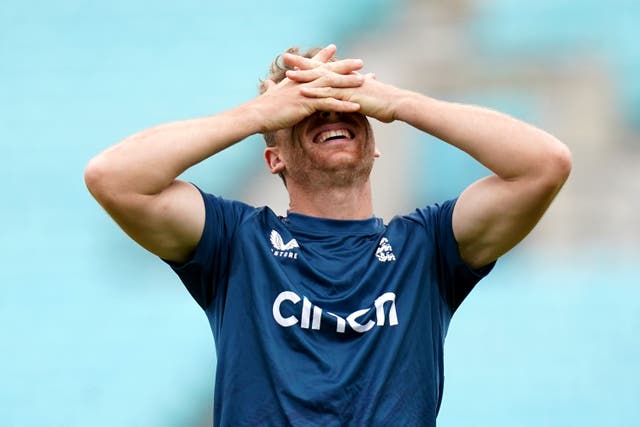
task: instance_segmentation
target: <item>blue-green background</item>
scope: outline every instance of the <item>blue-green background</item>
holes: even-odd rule
[[[378,0],[261,2],[257,0],[219,1],[24,1],[10,0],[0,6],[0,262],[0,426],[205,426],[210,418],[214,370],[213,341],[204,316],[169,269],[127,239],[93,201],[83,185],[82,170],[91,156],[135,131],[162,122],[214,113],[251,98],[272,57],[290,45],[310,46],[353,41],[370,33],[401,30],[388,27],[409,1]],[[636,426],[640,417],[640,292],[635,272],[636,259],[612,247],[576,247],[570,252],[517,252],[504,258],[497,269],[471,296],[453,320],[447,344],[445,397],[438,423],[443,426]],[[625,125],[632,129],[640,124],[639,37],[640,6],[633,1],[595,2],[494,0],[485,2],[463,36],[470,37],[490,55],[502,58],[529,52],[536,55],[566,55],[585,50],[600,51],[607,60]],[[415,189],[416,205],[453,195],[481,172],[466,157],[443,145],[430,145],[422,170],[425,185]],[[207,190],[230,195],[240,191],[260,159],[257,141],[244,143],[195,168],[188,176]],[[527,94],[487,92],[468,95],[475,103],[489,103],[526,119],[536,119],[539,107]]]

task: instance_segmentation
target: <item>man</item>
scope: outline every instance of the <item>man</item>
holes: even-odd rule
[[[216,341],[217,365],[214,406],[214,425],[367,425],[435,425],[443,384],[443,341],[452,314],[473,287],[492,267],[494,262],[529,233],[553,200],[571,171],[570,151],[551,135],[505,115],[477,107],[444,102],[379,82],[373,76],[358,73],[364,63],[355,59],[334,60],[335,45],[301,55],[294,49],[276,61],[259,97],[218,115],[163,125],[135,134],[91,160],[84,175],[91,193],[131,238],[169,263],[207,314]],[[378,155],[368,117],[385,122],[401,120],[468,153],[494,173],[472,184],[455,200],[425,207],[384,224],[373,215],[369,174]],[[266,138],[265,159],[270,172],[281,175],[291,199],[287,217],[278,217],[268,208],[257,208],[202,193],[194,186],[176,179],[185,169],[258,132]]]

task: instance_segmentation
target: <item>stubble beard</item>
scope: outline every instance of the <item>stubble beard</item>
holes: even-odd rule
[[[304,184],[307,188],[342,188],[362,185],[368,181],[373,166],[373,162],[361,162],[354,166],[353,164],[343,165],[337,165],[324,168],[315,167],[300,171],[296,179]]]
[[[310,189],[342,188],[363,185],[368,181],[374,164],[374,157],[361,153],[358,158],[335,162],[331,164],[323,164],[314,160],[304,148],[302,142],[298,140],[293,143],[291,161],[297,166],[292,170],[288,170],[285,175],[287,179],[291,179]],[[360,148],[365,152],[373,151],[373,137],[370,126],[366,126],[365,133],[365,147]]]

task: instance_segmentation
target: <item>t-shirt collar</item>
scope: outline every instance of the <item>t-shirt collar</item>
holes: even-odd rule
[[[289,227],[306,231],[307,232],[334,233],[378,233],[384,226],[382,219],[375,216],[366,219],[356,220],[341,220],[310,216],[288,211],[286,217],[281,217],[282,222]]]

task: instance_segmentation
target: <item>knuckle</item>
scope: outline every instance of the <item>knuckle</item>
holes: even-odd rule
[[[331,86],[335,85],[339,80],[335,74],[331,73],[324,76],[324,79],[327,84]]]
[[[356,85],[357,84],[361,83],[362,79],[361,76],[357,75],[347,75],[349,76],[345,76],[345,80],[350,84]]]

